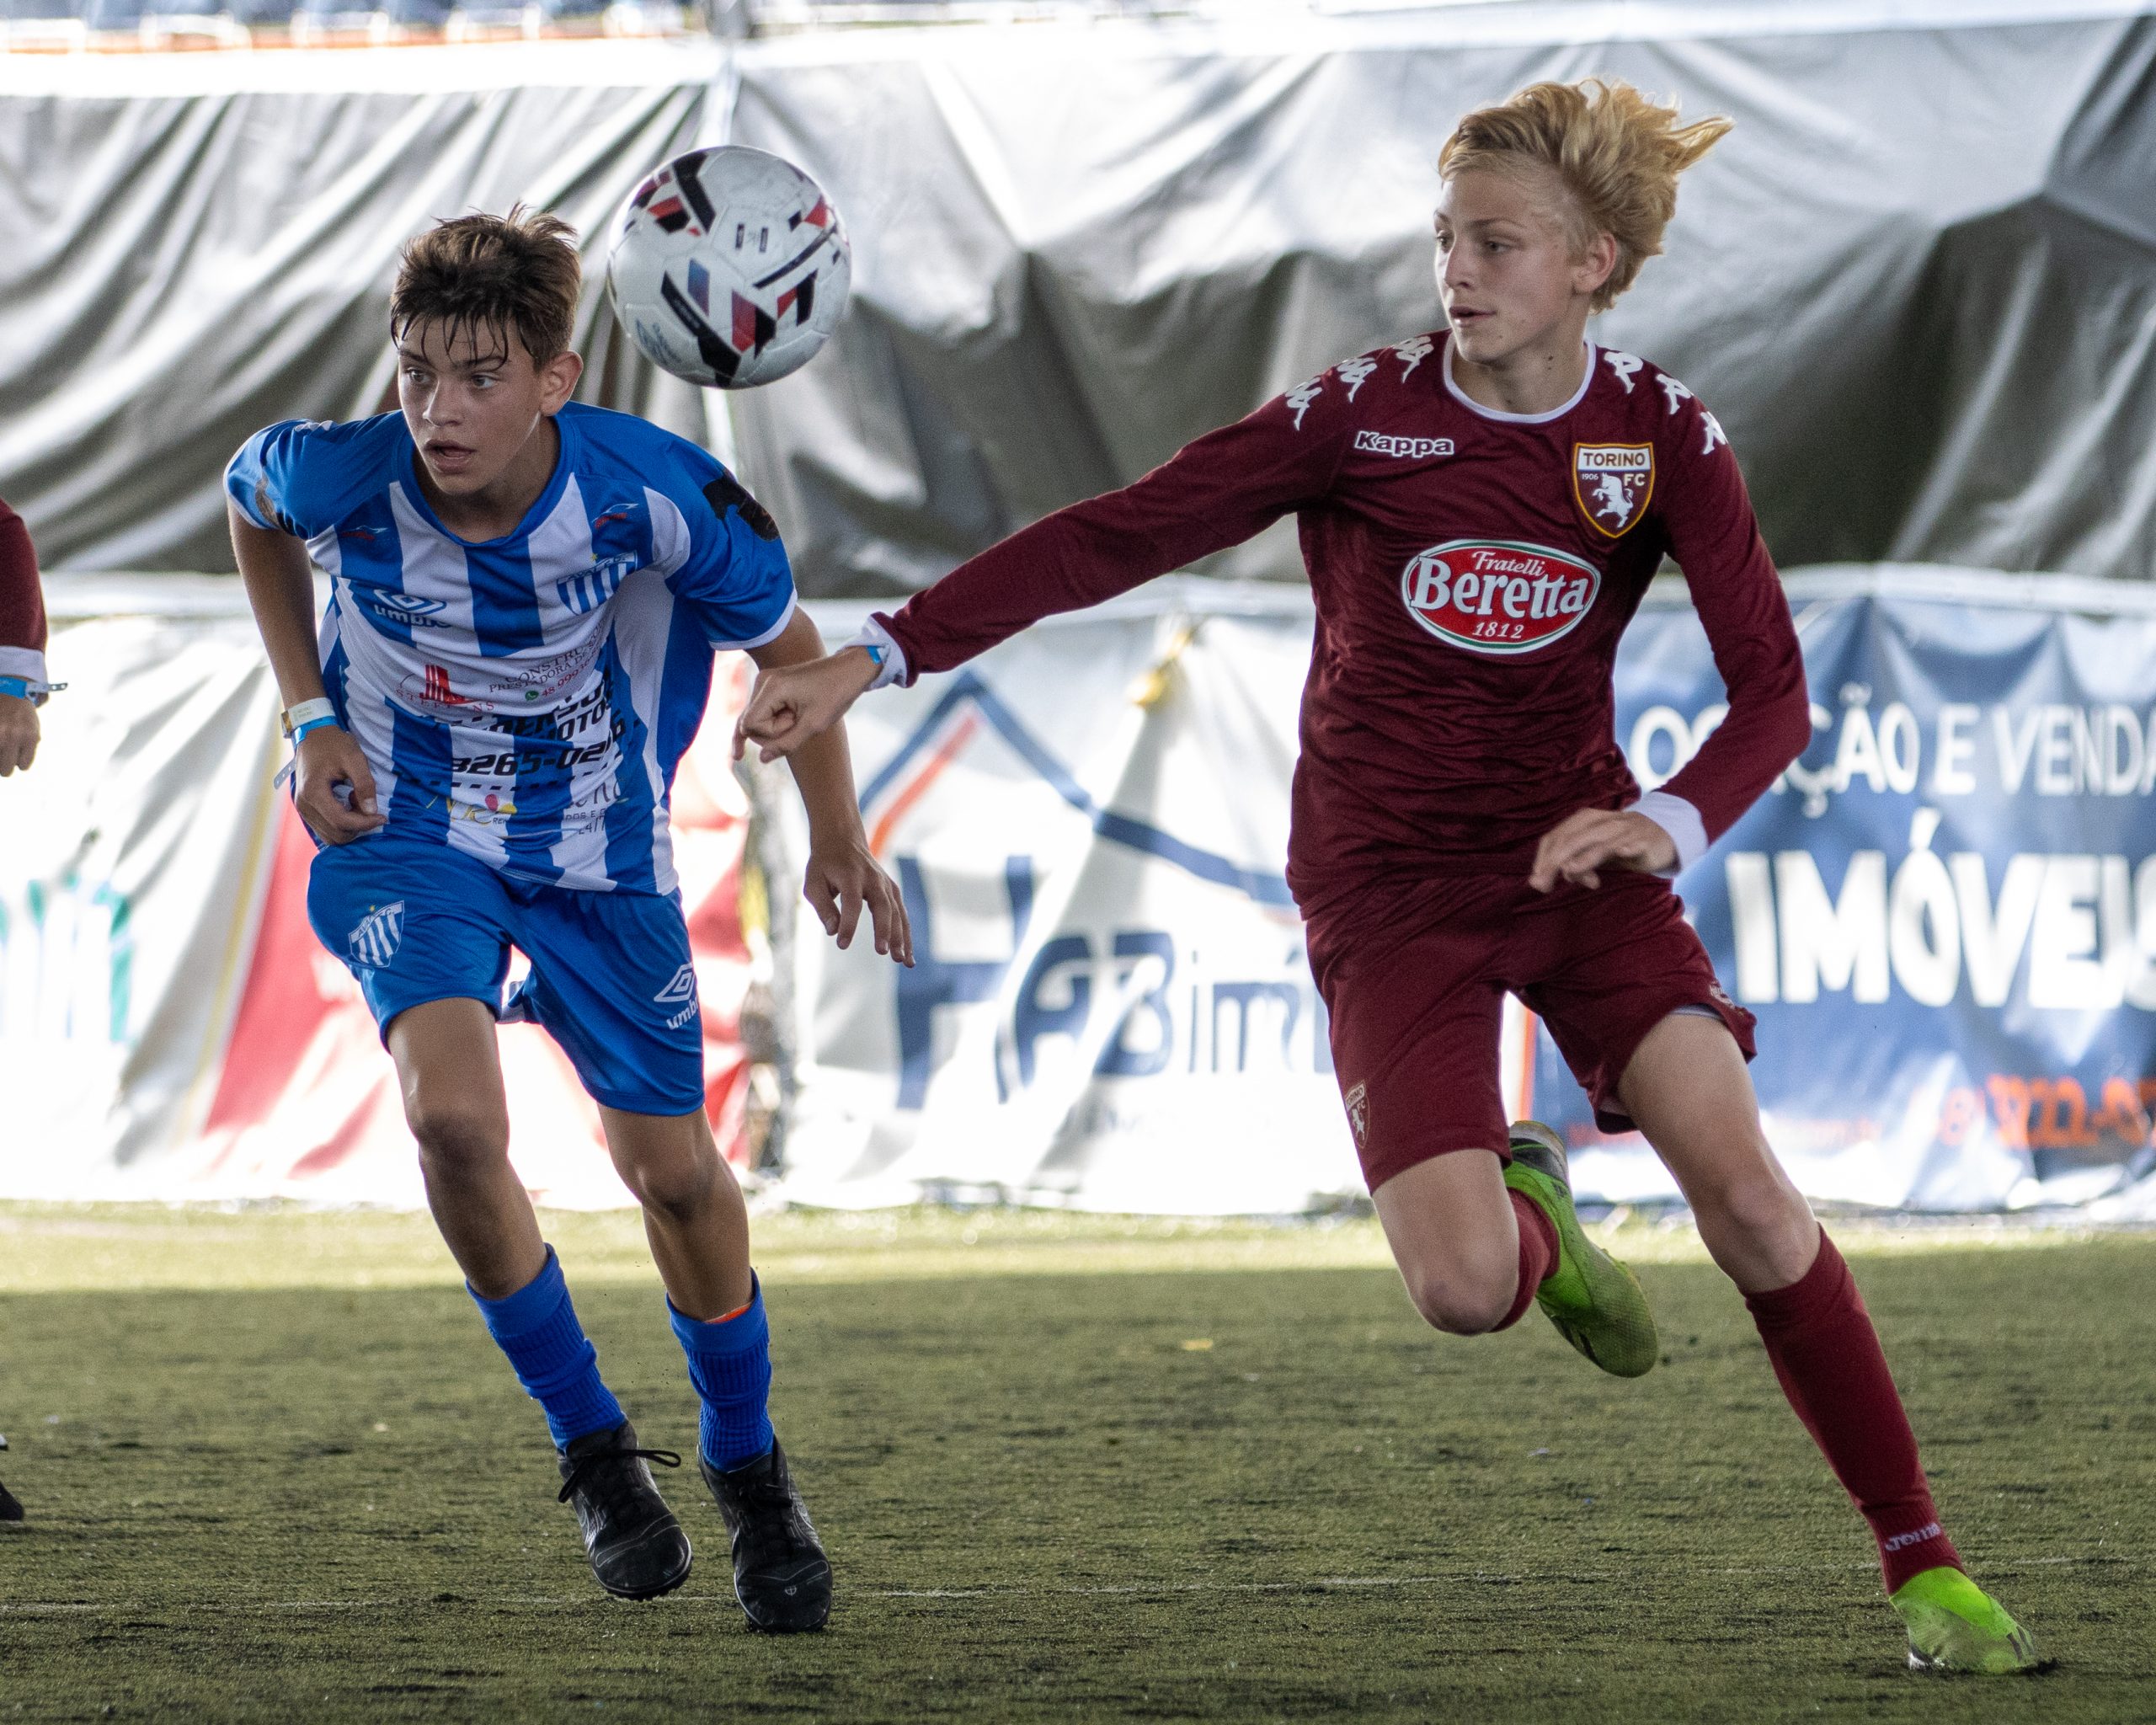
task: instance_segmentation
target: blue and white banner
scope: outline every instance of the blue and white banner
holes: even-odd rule
[[[1311,627],[1306,592],[1182,579],[1018,637],[962,671],[864,700],[850,722],[870,836],[912,909],[918,967],[899,974],[862,943],[842,955],[804,923],[793,973],[801,1048],[785,1190],[803,1201],[867,1205],[937,1194],[1183,1214],[1296,1211],[1360,1191],[1298,920],[1281,877],[1297,712]],[[1870,1204],[1963,1210],[2100,1199],[2148,1170],[2156,1061],[2156,606],[2141,590],[1948,571],[1866,569],[1790,578],[1813,697],[1814,744],[1779,785],[1679,884],[1728,988],[1761,1019],[1756,1079],[1769,1137],[1813,1197]],[[1724,694],[1681,587],[1643,608],[1619,665],[1619,734],[1648,788],[1671,776],[1721,718]],[[1508,1098],[1567,1130],[1582,1194],[1627,1202],[1674,1196],[1668,1175],[1639,1140],[1604,1140],[1552,1045],[1516,1014],[1498,1049]]]
[[[1754,1075],[1770,1140],[1810,1194],[1860,1203],[1956,1210],[2097,1199],[2148,1170],[2156,1067],[2156,611],[2146,589],[1936,571],[1815,571],[1790,579],[1812,699],[1813,741],[1798,763],[1678,884],[1727,987],[1760,1020]],[[1689,608],[1653,606],[1634,622],[1619,667],[1618,731],[1643,786],[1652,788],[1678,770],[1723,715],[1723,690]],[[1671,1195],[1666,1173],[1634,1146],[1580,1156],[1580,1180],[1614,1199]],[[1534,1105],[1581,1143],[1595,1138],[1584,1103],[1545,1036],[1537,1061]]]

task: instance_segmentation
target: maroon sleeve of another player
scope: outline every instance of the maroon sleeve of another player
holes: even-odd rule
[[[1327,491],[1345,454],[1350,431],[1343,393],[1328,372],[1230,425],[1202,436],[1130,486],[1063,509],[993,546],[912,597],[894,615],[877,617],[906,657],[905,679],[953,668],[1049,615],[1085,608],[1251,537],[1283,514],[1318,499]]]
[[[1660,445],[1667,477],[1659,509],[1672,554],[1683,570],[1728,697],[1728,716],[1684,768],[1660,788],[1697,809],[1710,843],[1727,830],[1801,751],[1810,740],[1809,699],[1801,651],[1780,579],[1759,533],[1736,459],[1716,420],[1689,398],[1669,419]]]
[[[47,643],[46,622],[35,556],[26,527],[12,509],[0,502],[0,649],[13,649],[41,654]]]

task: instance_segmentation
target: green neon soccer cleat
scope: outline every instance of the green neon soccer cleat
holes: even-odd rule
[[[1653,1314],[1631,1271],[1588,1240],[1573,1209],[1563,1142],[1551,1129],[1534,1121],[1519,1121],[1509,1128],[1511,1161],[1504,1172],[1504,1183],[1539,1206],[1552,1222],[1559,1242],[1558,1262],[1536,1293],[1537,1305],[1569,1343],[1602,1370],[1620,1377],[1637,1377],[1652,1370],[1660,1354]]]
[[[1960,1569],[1944,1565],[1921,1572],[1890,1595],[1890,1603],[1907,1627],[1909,1643],[1908,1661],[1913,1669],[1985,1674],[2004,1674],[2036,1671],[2047,1664],[2038,1657],[2032,1637]]]

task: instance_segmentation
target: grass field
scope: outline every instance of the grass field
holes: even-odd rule
[[[722,1530],[691,1476],[663,1476],[700,1551],[688,1589],[654,1605],[609,1601],[590,1583],[536,1415],[493,1350],[423,1217],[0,1207],[0,1471],[31,1517],[0,1530],[0,1719],[1458,1720],[1522,1721],[2156,1720],[2156,1642],[2150,1635],[2156,1413],[2147,1290],[2156,1286],[2156,1236],[1841,1229],[1908,1394],[1948,1525],[1981,1574],[2062,1661],[2048,1676],[1993,1685],[1908,1674],[1860,1524],[1782,1403],[1741,1306],[1684,1231],[1633,1225],[1618,1231],[1662,1316],[1668,1359],[1637,1384],[1598,1375],[1534,1317],[1506,1338],[1464,1343],[1429,1334],[1407,1311],[1373,1226],[1182,1225],[989,1214],[767,1218],[757,1224],[776,1339],[776,1413],[838,1567],[838,1610],[825,1635],[771,1641],[746,1634],[730,1595]],[[632,1217],[548,1217],[609,1375],[649,1440],[687,1449],[694,1406]]]

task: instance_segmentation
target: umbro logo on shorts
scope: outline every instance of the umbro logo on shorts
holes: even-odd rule
[[[351,931],[348,937],[348,948],[355,962],[370,968],[382,968],[390,963],[400,944],[405,905],[401,900],[371,911]]]
[[[697,1013],[696,980],[692,964],[684,964],[664,988],[654,996],[654,1001],[662,1006],[680,1006],[680,1010],[666,1021],[667,1029],[677,1028]]]

